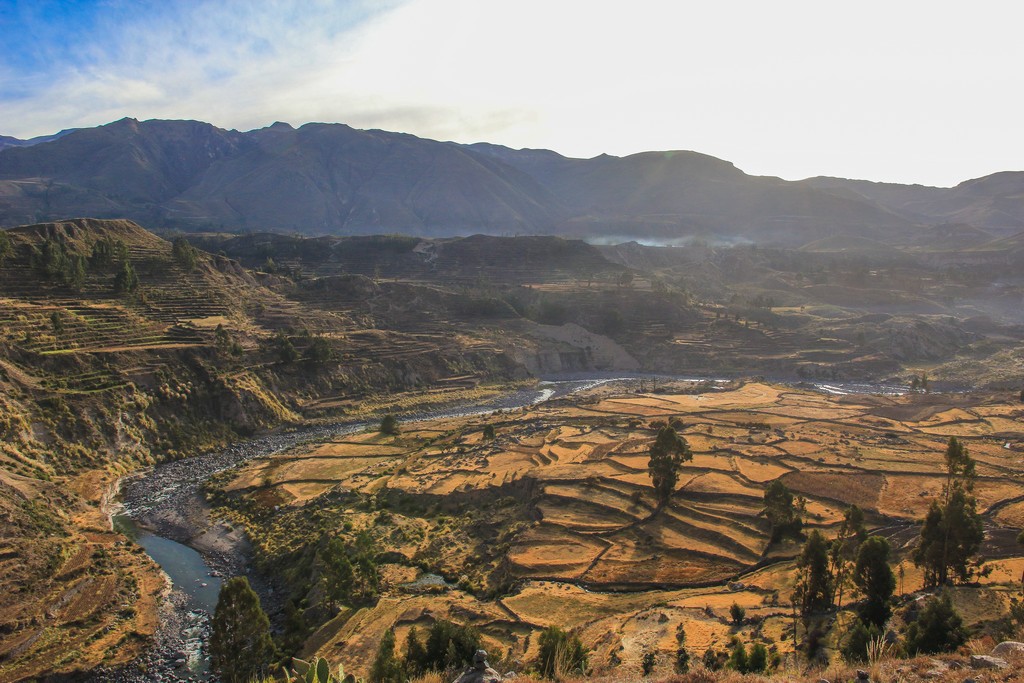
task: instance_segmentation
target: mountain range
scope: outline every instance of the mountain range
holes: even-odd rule
[[[274,231],[309,235],[395,233],[431,236],[467,234],[551,234],[609,241],[642,240],[669,243],[694,239],[800,245],[835,236],[866,239],[885,244],[916,244],[929,240],[935,226],[944,226],[961,248],[1024,232],[1024,172],[1003,172],[944,188],[819,177],[796,182],[747,174],[727,161],[690,151],[647,152],[623,157],[570,158],[548,150],[517,150],[485,143],[465,145],[376,130],[358,130],[343,124],[308,123],[297,129],[283,122],[243,133],[196,121],[126,120],[25,140],[0,136],[0,225],[9,226],[76,216],[129,218],[157,228],[197,231]]]

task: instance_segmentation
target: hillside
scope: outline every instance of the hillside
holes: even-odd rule
[[[912,221],[933,224],[962,224],[1003,236],[1019,232],[1024,228],[1024,172],[1011,172],[1007,171],[965,181],[952,188],[936,188],[917,185],[903,185],[824,177],[813,178],[800,182],[805,186],[829,191],[836,196],[869,201]]]
[[[370,429],[298,446],[218,475],[210,485],[222,515],[249,530],[257,563],[280,581],[310,630],[301,653],[344,662],[346,669],[364,675],[386,630],[394,628],[402,644],[413,627],[424,633],[440,618],[474,626],[503,671],[522,670],[539,657],[541,631],[551,625],[573,630],[592,651],[589,662],[598,680],[628,681],[670,676],[680,628],[693,665],[708,651],[724,660],[734,638],[761,643],[788,665],[782,680],[816,680],[842,669],[838,655],[862,596],[851,588],[839,608],[795,624],[793,594],[800,541],[774,537],[764,509],[766,488],[777,480],[802,497],[806,533],[840,534],[848,507],[858,505],[871,532],[887,538],[893,547],[892,565],[900,578],[890,629],[899,640],[924,594],[925,576],[911,558],[922,518],[943,487],[945,472],[941,455],[951,434],[964,440],[978,464],[977,494],[986,530],[982,553],[991,572],[954,591],[956,605],[978,638],[995,633],[1015,595],[1024,558],[1015,539],[1022,522],[1022,483],[1016,466],[1022,446],[1021,403],[1007,395],[830,396],[797,388],[757,383],[722,385],[667,384],[651,395],[631,381],[521,411],[405,424],[397,436]],[[380,596],[366,606],[331,608],[323,584],[309,579],[323,570],[328,538],[354,546],[360,534],[370,534],[381,565]],[[672,423],[693,450],[669,503],[659,506],[648,471],[649,450],[660,426]],[[791,662],[795,640],[810,640],[816,628],[823,652],[805,668]],[[926,669],[904,669],[901,680],[944,666],[925,659]],[[740,621],[728,615],[733,604],[745,609]],[[649,673],[641,665],[648,655],[654,663]]]
[[[283,123],[245,132],[223,130],[202,122],[123,119],[103,126],[72,131],[48,141],[0,148],[0,225],[14,225],[80,215],[131,219],[162,229],[296,232],[308,235],[339,235],[398,232],[426,236],[469,234],[545,234],[608,239],[642,238],[672,242],[698,237],[726,242],[737,240],[797,245],[838,234],[902,243],[913,242],[922,224],[958,222],[1008,225],[1024,214],[1012,198],[1015,179],[971,181],[959,190],[974,203],[998,205],[1001,218],[948,197],[945,190],[894,187],[884,192],[865,189],[858,182],[811,180],[799,183],[747,175],[726,161],[687,151],[651,152],[623,157],[568,158],[547,150],[514,150],[490,144],[459,145],[377,130],[357,130],[341,124],[307,124],[297,129]],[[926,208],[903,196],[926,197]]]
[[[935,253],[891,250],[872,256],[846,254],[841,241],[819,243],[820,251],[710,246],[659,248],[630,243],[604,248],[551,236],[434,238],[388,235],[307,238],[269,234],[198,234],[166,240],[131,221],[84,218],[21,226],[0,232],[0,514],[0,580],[19,589],[0,596],[0,680],[20,680],[126,662],[146,648],[157,628],[155,596],[163,582],[146,556],[109,527],[106,507],[118,478],[152,464],[213,451],[253,435],[344,420],[378,420],[383,412],[427,412],[456,402],[480,402],[546,374],[641,371],[731,378],[742,374],[906,382],[913,376],[1020,390],[1020,280],[1014,268],[993,268],[1020,239],[995,252],[973,250],[974,265],[932,265]],[[582,495],[564,475],[582,434],[555,431],[553,417],[533,412],[507,465],[508,492],[531,481],[547,491],[531,507],[551,518],[579,512],[598,531],[607,481]],[[646,575],[651,565],[633,565],[626,538],[586,582],[618,588],[634,570],[650,585],[713,581],[752,568],[765,551],[765,533],[750,500],[735,500],[739,538]],[[347,481],[352,459],[323,474],[305,471],[335,457],[327,452],[314,463],[295,457],[257,481],[285,509]],[[454,455],[470,442],[438,442],[444,453],[419,451],[424,441],[409,442],[409,469],[451,493],[466,494]],[[504,570],[529,579],[582,577],[586,566],[536,557],[524,545],[511,567],[480,564],[479,585],[501,582]],[[722,523],[701,503],[663,533]],[[599,427],[610,438],[623,439],[623,458],[644,434],[618,422]],[[1019,415],[979,414],[977,420],[959,420],[964,430],[1016,423]],[[773,408],[794,415],[815,401],[798,392]],[[560,546],[563,526],[536,543]],[[623,510],[608,519],[637,523],[635,511]],[[757,472],[742,465],[738,481],[755,481]],[[723,434],[736,411],[716,416]],[[412,497],[436,494],[401,484]],[[195,538],[179,524],[181,542]],[[759,413],[739,422],[770,421]],[[592,538],[578,552],[592,552]]]

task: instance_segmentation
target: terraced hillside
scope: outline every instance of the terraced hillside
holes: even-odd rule
[[[924,577],[909,559],[923,515],[945,481],[944,451],[950,434],[962,439],[979,465],[975,490],[987,529],[982,553],[992,574],[973,587],[958,589],[956,600],[971,624],[987,622],[1005,611],[1024,565],[1024,554],[1014,539],[1024,523],[1024,404],[1005,395],[830,396],[797,388],[749,382],[719,389],[679,385],[658,394],[623,393],[621,386],[513,413],[404,425],[398,437],[368,431],[302,447],[253,462],[213,484],[222,515],[249,530],[262,566],[289,578],[294,601],[305,606],[309,623],[321,623],[304,648],[363,670],[386,628],[396,627],[400,644],[409,628],[444,618],[475,624],[511,667],[537,656],[537,631],[550,625],[576,629],[594,652],[595,669],[638,677],[642,655],[652,651],[667,673],[680,624],[692,653],[727,649],[731,635],[764,642],[782,654],[792,649],[793,541],[772,542],[762,509],[766,485],[779,479],[805,500],[806,526],[834,536],[850,504],[864,509],[870,527],[893,541],[904,596],[920,589]],[[371,534],[384,577],[381,599],[372,607],[325,610],[317,571],[329,537],[351,541],[363,530]],[[658,424],[673,424],[693,450],[670,502],[659,510],[647,469],[648,451]],[[828,623],[834,648],[852,613],[844,611]],[[748,620],[739,629],[731,625],[727,610],[734,602],[747,609]],[[448,581],[428,580],[432,572]]]
[[[833,380],[909,380],[921,375],[960,386],[1012,386],[1024,382],[1018,347],[1024,338],[1020,305],[1024,282],[1010,263],[996,258],[979,260],[973,250],[957,247],[946,250],[934,239],[925,247],[850,249],[839,239],[815,242],[798,249],[710,245],[697,241],[685,247],[656,247],[630,243],[601,247],[547,237],[501,238],[481,235],[448,239],[390,236],[302,238],[268,234],[189,236],[195,244],[211,251],[221,250],[248,266],[288,275],[296,286],[280,290],[292,299],[334,310],[349,308],[369,313],[371,300],[363,276],[384,289],[402,285],[424,295],[412,317],[393,316],[384,323],[395,330],[429,322],[437,329],[461,322],[476,330],[507,330],[510,319],[550,325],[574,324],[616,343],[641,367],[652,372],[730,375],[753,374]],[[542,363],[530,368],[543,373]]]
[[[157,597],[164,583],[147,557],[111,530],[102,508],[119,476],[160,460],[187,456],[232,442],[255,431],[338,414],[373,410],[397,403],[429,403],[497,391],[493,384],[525,377],[525,370],[485,337],[378,328],[393,304],[387,291],[374,296],[377,309],[364,311],[360,299],[347,306],[314,306],[282,295],[274,276],[252,274],[235,261],[164,240],[131,222],[80,219],[13,228],[0,234],[0,579],[9,590],[0,599],[0,680],[18,680],[129,661],[146,646],[156,624]]]

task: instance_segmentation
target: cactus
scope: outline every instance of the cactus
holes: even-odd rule
[[[330,665],[327,659],[314,657],[309,661],[293,658],[293,665],[289,680],[293,683],[362,683],[362,679],[356,679],[353,675],[346,676],[343,665],[339,664],[336,670],[336,674],[332,675]]]

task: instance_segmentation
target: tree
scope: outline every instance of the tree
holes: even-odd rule
[[[404,661],[406,672],[411,676],[421,676],[425,671],[424,666],[427,658],[426,654],[426,650],[422,641],[420,640],[417,628],[414,626],[409,629],[406,641],[406,653]]]
[[[382,638],[369,674],[369,683],[403,683],[406,679],[400,663],[395,655],[395,634],[393,629],[388,629]]]
[[[916,620],[909,625],[906,634],[907,649],[910,654],[948,652],[955,650],[967,640],[968,634],[961,617],[954,608],[948,592],[944,591],[940,597],[932,597]]]
[[[135,291],[139,285],[139,280],[129,260],[125,260],[122,265],[114,280],[114,290],[118,293],[130,293]]]
[[[555,626],[550,626],[540,634],[539,645],[538,668],[540,675],[552,678],[565,674],[574,673],[584,675],[588,666],[589,652],[583,645],[578,636],[569,633]]]
[[[185,270],[189,272],[194,271],[198,264],[198,250],[189,243],[185,237],[178,237],[173,240],[172,247],[172,255],[176,262]]]
[[[496,436],[494,426],[490,424],[486,424],[483,429],[482,436],[483,440],[488,440],[486,441],[494,440]]]
[[[271,638],[269,620],[261,607],[259,598],[245,577],[234,577],[222,585],[212,622],[209,648],[212,667],[226,683],[248,683],[253,677],[263,675],[274,656],[274,646]]]
[[[746,673],[748,670],[748,663],[747,652],[744,643],[738,638],[734,638],[733,647],[727,663],[727,667],[741,673]]]
[[[675,672],[680,674],[685,673],[689,670],[690,655],[686,647],[686,635],[684,627],[682,623],[677,626],[676,633],[676,637],[677,647],[674,662],[674,668]]]
[[[745,609],[734,602],[730,608],[730,614],[733,625],[738,626],[742,625],[745,615]]]
[[[776,479],[766,488],[764,496],[764,508],[762,512],[767,519],[771,527],[771,539],[774,543],[786,536],[798,536],[803,524],[798,506],[793,495],[781,480]]]
[[[925,568],[925,583],[930,586],[945,585],[951,580],[968,581],[972,574],[971,560],[978,550],[984,537],[983,522],[976,509],[976,501],[972,494],[976,473],[975,464],[965,448],[955,437],[950,437],[945,454],[947,477],[944,487],[942,503],[933,500],[922,526],[920,541],[912,556],[916,566]]]
[[[887,540],[878,536],[871,536],[860,546],[852,579],[864,596],[864,600],[857,610],[860,617],[865,623],[883,628],[891,613],[890,602],[896,586],[896,579],[889,564],[890,546]]]
[[[800,607],[801,614],[805,616],[829,609],[832,605],[831,577],[829,572],[828,545],[823,535],[815,529],[808,538],[797,564],[798,578],[794,593],[794,600]]]
[[[338,602],[349,602],[355,580],[355,573],[346,548],[342,540],[337,537],[332,537],[327,542],[323,550],[317,554],[317,562],[326,597],[332,607],[336,606]]]
[[[650,455],[648,466],[649,472],[660,506],[664,505],[669,501],[678,481],[679,473],[684,462],[692,459],[692,453],[686,440],[678,435],[671,426],[661,426],[655,441],[651,446],[649,451]]]
[[[852,505],[844,515],[844,520],[836,537],[833,541],[830,548],[830,572],[833,578],[833,602],[841,607],[843,591],[847,582],[847,576],[851,565],[855,559],[859,548],[867,536],[863,512],[857,505]]]
[[[382,419],[379,428],[379,433],[390,435],[398,435],[400,432],[398,420],[393,414],[387,414]]]
[[[311,340],[304,354],[305,360],[312,364],[317,365],[324,364],[332,360],[334,356],[334,352],[330,344],[325,337],[316,334]]]
[[[752,645],[749,655],[747,658],[747,673],[762,673],[766,671],[768,667],[768,652],[765,646],[761,643],[756,643]]]
[[[472,661],[473,655],[479,647],[480,637],[477,631],[469,626],[459,625],[446,620],[438,620],[431,627],[427,636],[424,655],[420,665],[420,671],[442,671],[461,667]]]

